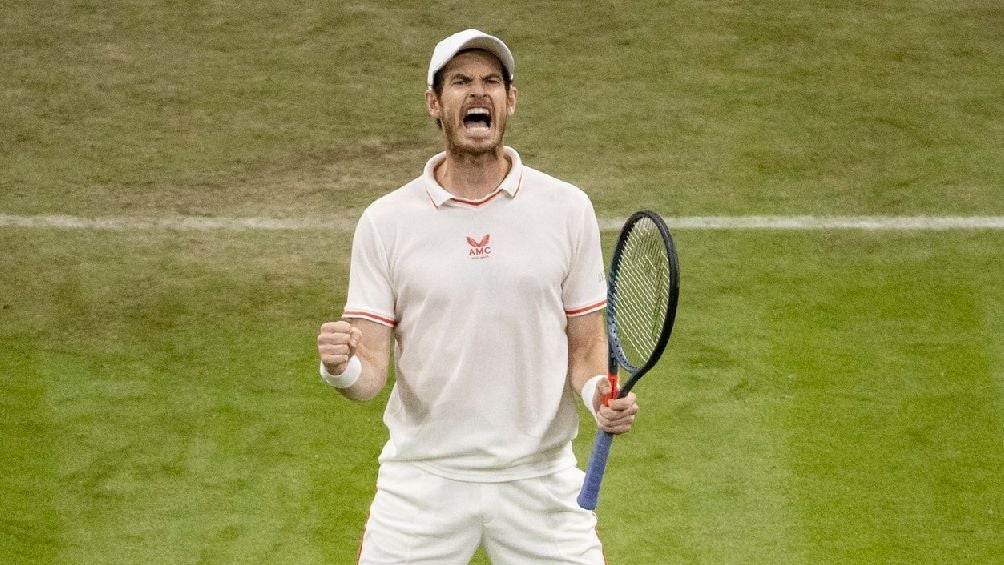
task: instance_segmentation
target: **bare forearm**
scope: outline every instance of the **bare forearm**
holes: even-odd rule
[[[321,332],[318,337],[318,348],[322,365],[322,378],[336,389],[342,396],[355,401],[364,401],[374,398],[386,384],[392,336],[391,329],[386,326],[363,320],[331,322],[322,325]]]
[[[360,361],[362,370],[358,379],[351,387],[336,389],[345,398],[355,401],[367,401],[372,399],[383,389],[387,381],[388,363],[385,357],[381,363],[379,358],[361,346],[356,351],[356,356]]]
[[[630,430],[638,412],[637,400],[634,394],[630,393],[625,397],[612,400],[606,404],[602,401],[612,390],[612,386],[605,377],[608,369],[607,337],[603,323],[602,313],[598,312],[577,318],[569,318],[568,332],[569,342],[569,372],[568,377],[571,385],[581,396],[585,394],[584,402],[593,414],[600,429],[610,433],[621,434]],[[584,390],[584,385],[598,375],[602,375],[591,386]]]
[[[596,312],[575,318],[569,318],[568,333],[569,343],[568,376],[571,385],[576,392],[581,392],[583,385],[595,375],[607,373],[607,342],[603,324],[602,312]]]

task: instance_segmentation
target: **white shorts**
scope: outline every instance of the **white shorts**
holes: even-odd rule
[[[578,507],[575,499],[582,484],[583,472],[575,468],[542,477],[499,483],[480,483],[457,481],[429,473],[412,464],[387,461],[379,469],[377,489],[360,549],[359,563],[365,565],[401,565],[406,564],[467,565],[479,546],[483,547],[494,565],[553,564],[604,565],[604,559],[593,512]]]

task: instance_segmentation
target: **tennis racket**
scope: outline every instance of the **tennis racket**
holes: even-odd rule
[[[608,375],[612,389],[605,402],[624,396],[633,388],[640,378],[656,364],[667,345],[675,318],[679,293],[679,268],[677,255],[670,232],[661,217],[651,211],[638,211],[629,218],[620,232],[613,254],[608,284],[607,321],[608,345]],[[584,483],[577,500],[581,508],[593,510],[597,507],[600,488],[614,435],[598,429],[587,467]],[[629,377],[618,392],[618,373],[622,367]]]

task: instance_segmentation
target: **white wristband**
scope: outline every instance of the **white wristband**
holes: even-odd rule
[[[362,366],[360,361],[357,356],[352,356],[348,362],[345,371],[338,375],[331,375],[326,368],[322,361],[319,368],[321,379],[331,386],[340,389],[350,388],[358,379],[362,371]]]
[[[593,377],[586,382],[581,391],[581,397],[588,411],[596,418],[596,410],[593,404],[593,401],[598,382],[602,379],[606,379],[608,375],[602,374]]]

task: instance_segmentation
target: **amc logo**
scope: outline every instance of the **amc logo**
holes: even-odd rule
[[[470,236],[466,237],[467,242],[469,246],[468,256],[473,259],[482,259],[487,258],[492,254],[492,249],[489,245],[490,239],[490,234],[485,234],[480,240],[476,240]]]

